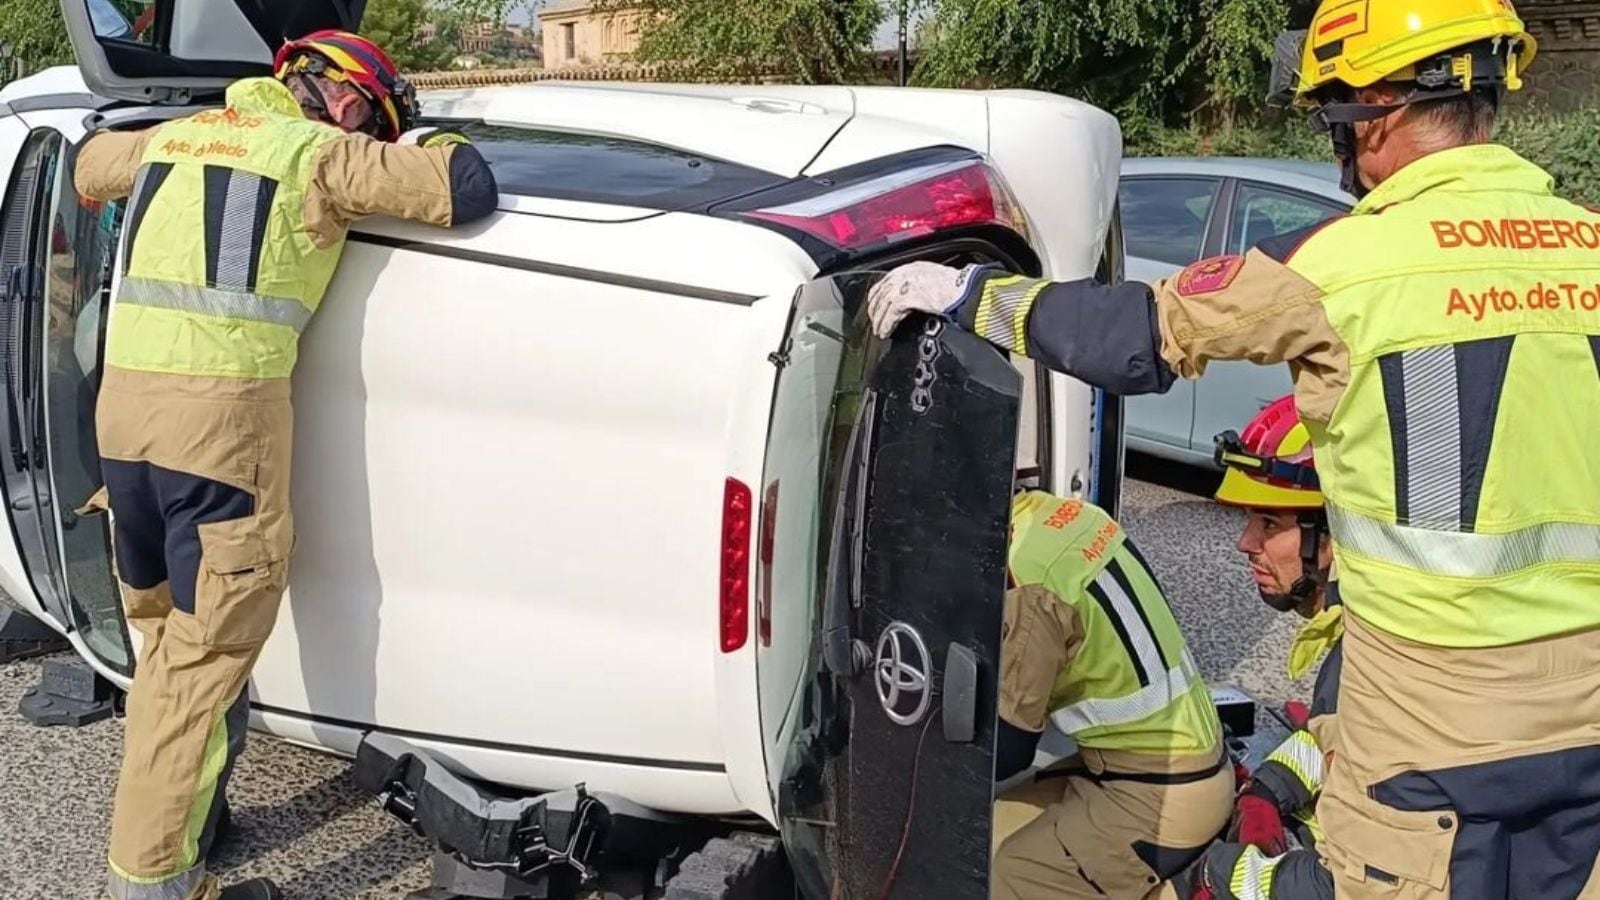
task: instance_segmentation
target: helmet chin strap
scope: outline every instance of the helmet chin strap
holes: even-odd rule
[[[1356,138],[1354,125],[1347,123],[1332,124],[1329,133],[1335,157],[1339,164],[1341,177],[1341,186],[1344,191],[1359,200],[1369,194],[1370,190],[1361,179],[1357,159]]]
[[[1301,574],[1286,592],[1278,593],[1261,592],[1262,599],[1270,607],[1279,612],[1289,612],[1298,610],[1314,599],[1326,579],[1320,564],[1320,548],[1326,529],[1322,515],[1316,512],[1304,512],[1299,515]]]

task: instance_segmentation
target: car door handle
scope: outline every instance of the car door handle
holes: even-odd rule
[[[943,675],[942,698],[942,726],[946,741],[952,743],[971,743],[975,738],[977,727],[977,706],[979,665],[975,654],[963,645],[953,643],[948,646]]]

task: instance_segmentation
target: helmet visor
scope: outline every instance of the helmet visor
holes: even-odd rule
[[[1283,31],[1274,39],[1272,64],[1266,101],[1269,106],[1276,108],[1288,108],[1295,102],[1301,87],[1301,69],[1305,44],[1308,34],[1307,30]]]

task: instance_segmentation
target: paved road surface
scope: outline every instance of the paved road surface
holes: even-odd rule
[[[223,849],[219,863],[225,877],[272,876],[297,900],[400,897],[428,882],[428,846],[382,815],[369,799],[355,792],[343,761],[259,736],[253,739],[235,774],[232,792],[238,839]],[[36,662],[0,667],[0,900],[93,900],[98,896],[115,770],[121,743],[121,725],[109,720],[81,730],[32,728],[15,713],[18,698],[38,677]],[[1200,497],[1141,482],[1129,482],[1123,519],[1164,583],[1207,679],[1233,681],[1267,700],[1309,695],[1309,685],[1289,685],[1283,662],[1294,623],[1267,610],[1255,596],[1245,567],[1232,549],[1240,518]]]

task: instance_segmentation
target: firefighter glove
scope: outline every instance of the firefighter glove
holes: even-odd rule
[[[973,275],[980,267],[972,266],[960,269],[930,262],[918,261],[896,268],[872,288],[868,298],[868,311],[874,332],[879,338],[887,339],[907,314],[917,312],[946,317],[965,300]]]
[[[396,143],[403,145],[414,145],[426,148],[451,144],[466,144],[471,142],[460,130],[432,127],[420,127],[411,130],[400,136]]]
[[[1269,856],[1278,856],[1288,851],[1287,836],[1277,802],[1262,793],[1261,789],[1253,788],[1240,796],[1236,803],[1236,823],[1237,841],[1257,847]]]

